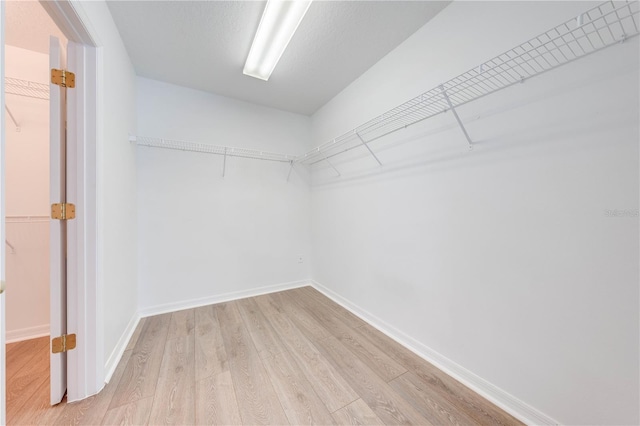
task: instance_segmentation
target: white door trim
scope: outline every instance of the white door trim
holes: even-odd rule
[[[49,220],[49,242],[50,278],[49,282],[50,302],[50,337],[53,338],[67,334],[67,276],[67,259],[73,259],[74,240],[69,241],[66,235],[69,221],[57,220]],[[65,102],[66,90],[62,87],[50,82],[49,119],[49,148],[50,158],[49,203],[66,203],[67,186],[66,177],[66,169],[74,170],[75,158],[67,162],[65,134],[67,106]],[[50,353],[50,404],[55,405],[62,401],[67,389],[67,366],[73,366],[68,360],[67,353]],[[57,37],[51,36],[49,42],[49,65],[51,69],[66,69],[66,64],[61,43]],[[71,116],[72,122],[76,118]]]
[[[5,269],[5,246],[4,241],[6,237],[5,228],[5,204],[4,200],[5,188],[5,114],[0,114],[0,240],[2,243],[0,249],[0,291],[4,291]],[[5,301],[5,295],[0,293],[0,425],[6,425],[6,347]],[[4,40],[5,6],[4,2],[0,2],[0,105],[4,110],[5,100],[4,77],[5,73],[4,58],[5,45]]]
[[[76,234],[83,247],[77,254],[76,272],[80,269],[74,303],[70,307],[73,312],[68,327],[78,333],[78,345],[73,356],[77,360],[70,367],[74,370],[70,376],[68,401],[83,399],[100,391],[104,385],[103,307],[101,303],[101,239],[100,195],[102,186],[100,164],[102,139],[100,107],[103,96],[102,74],[102,50],[97,34],[83,10],[81,3],[75,0],[53,0],[40,2],[68,39],[81,45],[82,52],[76,55],[76,67],[82,67],[85,89],[80,96],[78,91],[72,96],[78,96],[75,124],[70,131],[82,145],[81,157],[77,163],[76,177],[80,183],[80,195],[77,216],[82,216],[82,225]],[[0,424],[6,424],[5,352],[4,294],[0,298]],[[0,2],[0,103],[4,106],[4,32],[5,24],[4,2]],[[4,118],[1,113],[0,158],[0,195],[4,195]],[[4,244],[0,244],[0,279],[4,280],[5,275],[4,254]],[[0,239],[4,239],[4,220],[0,220]],[[4,217],[4,202],[0,202],[0,219]]]
[[[67,141],[74,146],[75,170],[68,170],[68,200],[76,205],[76,220],[68,222],[74,230],[68,235],[76,241],[77,251],[74,256],[70,256],[67,267],[74,276],[72,287],[67,289],[69,294],[67,330],[78,335],[76,349],[68,353],[67,401],[73,402],[98,393],[105,384],[103,328],[103,307],[101,301],[101,274],[99,196],[101,192],[100,165],[102,123],[99,115],[102,96],[102,52],[97,35],[79,2],[75,0],[40,1],[44,7],[71,43],[67,55],[67,68],[76,73],[76,89],[67,89],[67,97],[74,97],[75,110],[68,112]]]
[[[102,50],[96,33],[78,1],[74,0],[54,0],[41,2],[68,39],[82,45],[82,54],[76,57],[76,66],[82,66],[85,84],[82,96],[77,95],[76,125],[72,130],[78,141],[83,141],[82,158],[77,162],[76,175],[82,189],[82,208],[77,213],[82,216],[83,225],[75,237],[83,241],[83,249],[78,254],[76,267],[81,266],[82,274],[79,278],[74,302],[71,328],[78,331],[78,346],[74,355],[76,359],[69,385],[69,401],[85,398],[100,391],[104,385],[103,308],[101,302],[101,244],[99,206],[101,189],[100,166],[102,123],[99,112],[103,94],[102,83]],[[6,424],[5,325],[5,296],[0,294],[0,424]],[[0,104],[4,105],[4,41],[5,13],[4,2],[0,2]],[[0,197],[4,198],[5,142],[5,115],[0,113]],[[0,280],[5,280],[4,244],[0,244]],[[0,240],[5,239],[4,218],[4,200],[0,204]]]

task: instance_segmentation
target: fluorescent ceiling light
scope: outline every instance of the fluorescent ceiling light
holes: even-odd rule
[[[259,26],[243,70],[243,74],[267,81],[311,4],[311,0],[268,0],[265,7]]]

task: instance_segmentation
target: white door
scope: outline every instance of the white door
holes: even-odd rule
[[[66,290],[66,221],[50,219],[50,335],[50,339],[67,334],[66,321],[67,317],[66,306],[67,299]],[[66,88],[50,83],[50,203],[64,203],[66,199],[66,159],[65,138]],[[65,352],[54,354],[50,353],[50,368],[51,404],[55,405],[63,399],[67,386],[67,361]],[[54,37],[50,37],[50,69],[65,69],[65,62],[59,40]]]

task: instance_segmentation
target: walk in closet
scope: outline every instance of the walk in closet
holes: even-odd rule
[[[103,424],[137,423],[150,424],[638,424],[640,420],[640,2],[623,0],[601,1],[98,1],[52,0],[41,5],[65,31],[75,87],[51,86],[51,98],[66,94],[68,153],[66,201],[76,214],[62,235],[70,241],[60,269],[71,271],[61,341],[72,335],[76,349],[64,347],[55,377],[66,378],[67,399],[58,405],[25,403],[9,422]],[[44,289],[24,291],[34,315],[9,290],[25,280],[46,284],[46,268],[24,267],[21,259],[31,253],[45,259],[49,202],[45,195],[46,143],[33,133],[47,126],[29,114],[46,109],[50,76],[13,72],[9,61],[19,50],[7,45],[4,82],[5,104],[6,294],[6,338],[12,341],[11,315],[23,314],[29,330],[45,325]],[[15,183],[32,188],[28,197],[10,186]],[[12,169],[11,155],[25,166]]]

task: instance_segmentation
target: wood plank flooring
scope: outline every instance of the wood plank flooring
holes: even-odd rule
[[[520,422],[310,287],[298,289],[145,318],[141,320],[111,380],[99,394],[79,402],[49,407],[48,337],[7,345],[7,420],[9,424],[187,424],[323,424],[381,425],[386,424],[452,425],[514,425]]]

